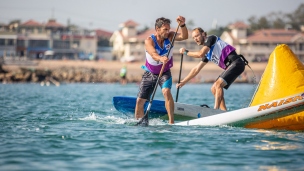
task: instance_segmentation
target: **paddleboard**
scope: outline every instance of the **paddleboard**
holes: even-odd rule
[[[177,123],[174,125],[194,125],[213,126],[224,125],[239,126],[243,127],[254,123],[258,123],[264,121],[276,119],[285,116],[291,115],[295,113],[300,111],[304,111],[304,93],[299,93],[301,94],[296,94],[292,96],[289,96],[258,105],[254,106],[233,111],[223,113],[205,117]]]
[[[206,107],[175,102],[174,105],[174,113],[175,117],[183,118],[188,119],[198,118],[205,117],[225,112],[221,110],[217,110]],[[136,97],[122,96],[116,96],[114,97],[113,98],[113,104],[116,110],[131,117],[134,117],[136,102]],[[165,106],[165,102],[162,100],[153,100],[149,114],[149,118],[155,118],[167,116],[167,112]],[[145,110],[146,109],[149,103],[149,101],[147,101],[144,106]]]

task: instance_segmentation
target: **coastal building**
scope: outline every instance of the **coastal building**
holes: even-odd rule
[[[58,22],[54,19],[50,19],[45,23],[41,23],[34,20],[29,20],[23,23],[19,20],[12,21],[8,24],[0,24],[0,57],[7,58],[18,58],[22,57],[32,59],[56,59],[105,60],[118,60],[124,62],[141,61],[145,61],[145,50],[144,43],[145,39],[155,32],[154,28],[138,30],[139,24],[132,20],[129,20],[119,25],[119,29],[113,33],[101,29],[93,30],[82,29],[74,25],[68,23],[66,26]],[[287,44],[300,60],[304,62],[304,26],[302,31],[294,30],[288,27],[285,29],[266,29],[258,30],[252,33],[248,33],[249,26],[242,22],[236,22],[228,26],[230,31],[224,31],[220,37],[225,41],[232,45],[236,48],[237,53],[244,55],[248,61],[255,62],[262,62],[267,61],[274,48],[279,44]],[[191,51],[196,51],[201,48],[191,39],[191,30],[189,30],[189,38],[184,41],[175,41],[173,50],[174,60],[179,61],[181,56],[179,49],[183,47]],[[191,61],[195,59],[185,56],[184,61]],[[173,32],[177,28],[171,28]]]
[[[155,33],[155,29],[148,29],[141,32],[140,33],[137,29],[138,23],[137,23],[132,20],[128,20],[120,25],[120,29],[114,32],[110,39],[110,41],[113,45],[113,50],[112,52],[115,60],[119,60],[123,62],[141,61],[145,60],[145,48],[144,43],[145,39],[154,33]],[[174,60],[180,60],[181,54],[180,56],[179,50],[182,46],[190,50],[198,50],[199,47],[196,44],[196,43],[190,38],[184,41],[175,41],[173,50]],[[193,60],[193,58],[186,58],[183,60]],[[171,28],[173,32],[174,30],[175,32],[176,28]],[[190,36],[191,37],[191,33],[189,31],[189,38]]]
[[[249,26],[242,22],[237,22],[229,25],[230,31],[226,31],[221,34],[221,39],[232,45],[236,48],[237,53],[244,55],[248,61],[259,62],[266,62],[275,47],[280,44],[287,44],[290,48],[300,60],[304,62],[304,36],[303,32],[291,29],[287,27],[284,29],[264,29],[258,30],[251,34],[248,34],[248,30]]]
[[[16,55],[16,45],[17,35],[15,33],[11,32],[0,32],[0,57],[12,57]]]
[[[17,37],[15,28],[18,27],[19,21],[14,21],[7,25],[2,23],[0,25],[0,57],[3,58],[16,56]]]
[[[109,47],[109,41],[108,40],[112,33],[108,32],[105,37],[104,34],[100,34],[100,30],[93,31],[79,28],[69,24],[66,26],[58,22],[54,19],[50,19],[45,23],[41,23],[34,20],[29,20],[23,23],[18,20],[12,21],[9,25],[0,24],[0,57],[8,58],[10,57],[14,60],[18,58],[24,57],[24,59],[80,59],[84,60],[88,59],[92,60],[95,59],[98,52],[98,46],[102,46],[106,43],[108,45],[105,47]],[[106,53],[110,53],[108,49]]]
[[[43,53],[46,51],[51,49],[49,42],[50,42],[50,37],[48,33],[45,29],[45,25],[34,20],[28,20],[27,22],[21,23],[17,29],[17,49],[16,47],[17,56],[25,56],[31,59],[38,59],[43,57]]]
[[[259,30],[251,34],[248,33],[249,26],[242,22],[237,22],[230,25],[229,30],[224,32],[220,35],[221,39],[232,45],[236,48],[237,53],[244,55],[249,62],[266,62],[275,47],[279,44],[287,44],[294,53],[298,56],[300,60],[304,61],[304,36],[303,32],[290,29],[265,29]],[[144,40],[156,31],[153,29],[148,29],[139,33],[137,27],[139,24],[131,20],[121,23],[119,30],[115,31],[109,41],[113,44],[113,52],[114,60],[127,61],[141,61],[145,60],[145,53]],[[174,60],[180,60],[179,48],[184,47],[191,51],[199,50],[200,47],[191,39],[191,30],[189,30],[189,37],[187,40],[173,43],[175,44],[173,49],[174,55]],[[184,60],[190,61],[194,58],[184,58]],[[175,29],[171,30],[175,32]]]
[[[97,38],[89,32],[84,31],[80,30],[71,30],[69,27],[59,23],[55,19],[51,19],[46,23],[40,23],[34,20],[30,20],[26,22],[21,24],[18,29],[18,43],[17,52],[21,57],[23,53],[24,54],[31,59],[92,59],[95,57],[97,49]]]
[[[97,54],[96,59],[99,60],[113,60],[112,50],[112,46],[110,42],[110,39],[113,33],[102,29],[96,29],[95,31],[97,38]]]

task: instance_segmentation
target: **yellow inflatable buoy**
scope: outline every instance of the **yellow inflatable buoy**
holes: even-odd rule
[[[298,58],[290,49],[287,45],[283,44],[278,46],[277,46],[271,54],[269,60],[262,77],[260,83],[252,100],[250,106],[254,106],[285,97],[304,92],[304,65]],[[293,114],[283,117],[276,119],[269,120],[257,123],[252,123],[245,126],[245,127],[250,128],[273,129],[296,130],[304,130],[304,110],[299,110],[301,111],[292,112]]]

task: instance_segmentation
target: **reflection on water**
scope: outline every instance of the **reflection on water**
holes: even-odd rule
[[[257,145],[255,145],[255,148],[261,150],[292,150],[303,149],[304,147],[304,145],[299,137],[304,138],[303,133],[299,132],[299,133],[290,132],[292,133],[281,132],[270,130],[259,130],[259,132],[264,133],[266,137],[271,138],[267,140],[265,139],[260,140],[261,144]]]
[[[265,145],[255,145],[256,149],[263,150],[293,150],[303,148],[303,147],[296,145],[292,145],[292,144],[290,145],[285,143],[270,141],[265,140],[261,140],[261,142]]]

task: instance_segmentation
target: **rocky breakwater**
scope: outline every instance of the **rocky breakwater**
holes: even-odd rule
[[[89,68],[83,67],[65,67],[50,69],[26,68],[20,68],[8,71],[2,69],[0,75],[0,81],[3,83],[31,82],[36,83],[53,83],[57,85],[60,83],[75,83],[79,82],[90,83],[100,83],[105,82],[109,83],[114,82],[118,82],[120,79],[119,72],[108,71],[104,69]]]
[[[139,83],[144,72],[141,68],[144,62],[123,63],[115,61],[85,61],[63,60],[39,60],[33,65],[16,65],[8,64],[0,65],[0,83],[7,83],[30,82],[46,84],[73,83],[83,82],[88,83],[111,83],[120,81],[120,70],[123,66],[127,66],[127,83]],[[235,82],[246,83],[257,83],[259,80],[264,70],[267,63],[251,63],[252,71],[246,66],[245,71]],[[205,67],[197,76],[190,81],[192,83],[213,83],[218,76],[223,72],[220,68],[215,65],[210,64]],[[192,68],[196,66],[197,62],[190,62],[184,61],[182,69],[182,80],[190,72]],[[179,74],[180,70],[179,65],[174,65],[171,70],[174,83],[178,82]]]

